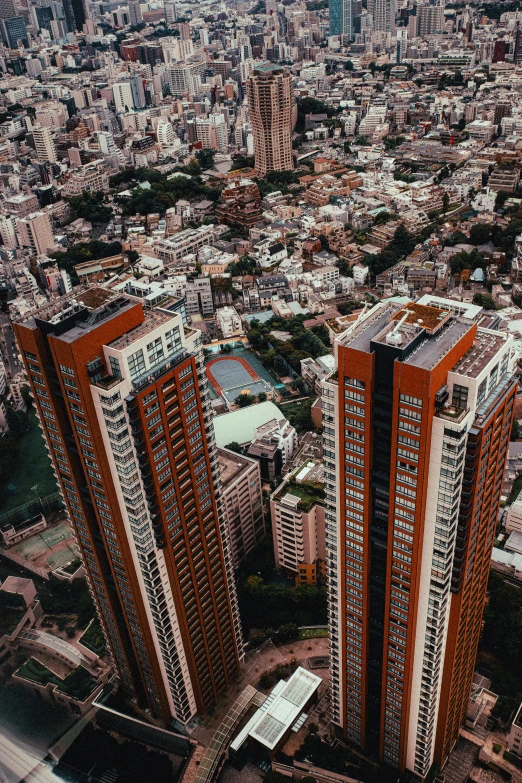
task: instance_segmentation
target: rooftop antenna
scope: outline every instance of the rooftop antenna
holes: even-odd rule
[[[393,329],[386,335],[386,344],[398,346],[402,344],[402,337],[400,333],[400,328],[405,322],[413,311],[405,310],[403,316],[397,323]]]
[[[363,307],[356,320],[348,326],[348,328],[339,336],[338,341],[342,340],[349,332],[357,326],[365,314],[369,305],[367,301]]]

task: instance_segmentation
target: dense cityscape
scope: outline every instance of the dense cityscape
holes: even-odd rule
[[[522,3],[428,0],[282,0],[180,1],[0,0],[0,782],[180,783],[414,783],[522,783],[522,393]]]

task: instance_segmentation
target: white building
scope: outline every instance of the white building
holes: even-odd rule
[[[48,161],[52,163],[57,162],[57,158],[55,146],[51,130],[51,128],[38,125],[33,126],[33,137],[38,160],[41,163]]]
[[[506,530],[509,534],[513,531],[522,532],[522,493],[520,493],[508,510],[505,524]]]
[[[223,335],[224,338],[230,338],[242,334],[244,330],[242,324],[241,319],[234,307],[228,306],[216,310],[216,319],[217,325]]]
[[[130,82],[115,83],[112,88],[116,112],[128,112],[135,108],[134,103],[131,86]]]

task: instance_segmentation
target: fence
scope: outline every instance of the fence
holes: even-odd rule
[[[15,525],[36,515],[42,512],[46,517],[53,512],[63,509],[65,506],[61,493],[57,492],[44,497],[36,497],[30,500],[26,503],[0,515],[0,526],[7,524]]]

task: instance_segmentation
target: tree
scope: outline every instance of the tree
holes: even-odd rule
[[[277,355],[274,359],[273,363],[273,367],[276,372],[279,376],[287,374],[288,370],[285,362],[281,356]]]
[[[491,236],[491,227],[486,224],[474,224],[470,230],[470,240],[471,244],[476,245],[481,245],[485,244],[490,240]]]
[[[247,407],[251,405],[255,402],[255,397],[248,393],[244,394],[241,394],[236,397],[234,401],[237,405],[241,408]]]
[[[495,209],[499,209],[503,208],[507,200],[511,195],[509,192],[500,190],[497,194],[495,202]]]
[[[258,395],[258,402],[265,402],[267,399],[267,394],[264,392],[260,392]]]
[[[200,165],[202,170],[212,169],[214,165],[215,151],[212,149],[204,148],[195,152],[195,156]]]
[[[476,293],[473,297],[473,303],[482,306],[486,310],[496,310],[496,306],[490,294],[486,294]]]
[[[322,249],[328,251],[329,249],[329,243],[327,238],[324,234],[320,234],[318,237],[319,241],[320,239]]]
[[[92,223],[106,224],[113,218],[113,211],[111,207],[103,204],[105,197],[103,192],[90,192],[84,191],[81,195],[70,198],[69,201],[74,219],[82,218]]]
[[[243,455],[244,453],[244,449],[238,442],[234,441],[225,446],[225,448],[238,454]]]
[[[512,427],[511,431],[510,440],[511,441],[513,442],[518,440],[520,436],[520,428],[518,419],[514,418]]]
[[[450,199],[448,194],[445,190],[442,201],[443,207],[443,214],[446,215],[448,207],[449,207]]]

